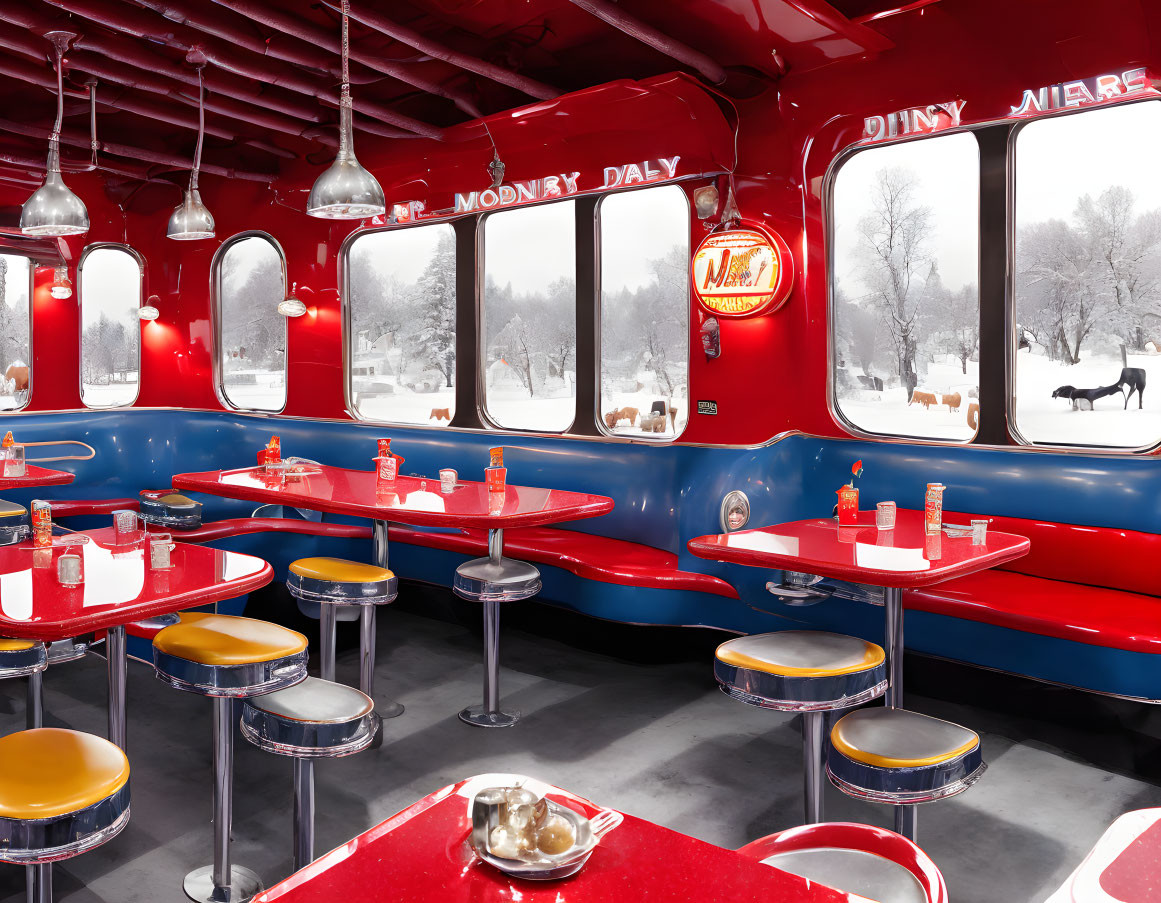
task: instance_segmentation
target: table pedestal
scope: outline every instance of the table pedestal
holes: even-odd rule
[[[126,631],[124,625],[108,628],[105,640],[108,681],[108,739],[124,751],[126,747],[126,695],[127,673]]]
[[[885,638],[889,675],[889,683],[885,698],[886,706],[902,709],[903,699],[904,614],[901,588],[884,588],[885,614]],[[916,843],[917,825],[917,807],[913,805],[894,806],[894,826],[896,832]]]
[[[361,606],[360,627],[360,690],[375,700],[375,714],[380,719],[397,717],[404,712],[405,706],[397,701],[382,702],[374,698],[374,669],[376,649],[376,637],[377,605]],[[389,567],[388,522],[376,520],[373,524],[374,557],[376,565],[385,569]]]

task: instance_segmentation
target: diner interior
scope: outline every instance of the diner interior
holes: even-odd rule
[[[1128,0],[390,0],[0,0],[0,900],[309,903],[325,901],[779,901],[783,903],[1157,903],[1161,869],[1161,541],[1161,281],[1161,4]]]

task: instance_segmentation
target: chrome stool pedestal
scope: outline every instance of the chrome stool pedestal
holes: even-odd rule
[[[246,618],[203,613],[161,630],[153,640],[154,664],[158,678],[176,688],[213,698],[214,794],[214,863],[187,873],[182,886],[187,896],[196,903],[244,903],[264,887],[254,871],[231,863],[230,855],[233,803],[234,700],[274,692],[302,682],[307,676],[307,642],[305,636],[274,624]]]
[[[314,860],[314,759],[343,757],[362,751],[373,743],[379,723],[374,714],[374,701],[357,689],[309,676],[305,681],[289,688],[247,700],[243,707],[241,730],[247,740],[265,751],[293,758],[294,810],[294,870],[298,871]]]
[[[457,568],[453,584],[453,593],[462,598],[483,603],[484,648],[485,668],[482,705],[470,706],[459,713],[460,720],[477,727],[510,727],[520,719],[519,711],[501,711],[499,697],[499,637],[500,607],[502,603],[525,600],[536,595],[541,590],[541,578],[538,570],[532,564],[502,557],[503,530],[489,530],[489,557],[469,560]]]

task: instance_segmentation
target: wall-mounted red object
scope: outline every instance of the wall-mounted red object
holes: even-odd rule
[[[785,241],[776,233],[754,224],[712,233],[703,240],[693,256],[691,264],[691,284],[695,296],[704,308],[714,314],[727,317],[748,317],[776,310],[788,299],[794,280],[793,258]]]

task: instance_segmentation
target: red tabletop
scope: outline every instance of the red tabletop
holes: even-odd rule
[[[69,472],[53,470],[36,466],[27,463],[25,476],[18,477],[0,475],[0,490],[60,485],[69,484],[75,479],[75,475]]]
[[[477,859],[469,845],[468,799],[458,792],[467,781],[436,792],[342,846],[253,899],[255,903],[362,903],[412,903],[429,900],[444,903],[549,903],[665,901],[692,903],[763,901],[782,903],[849,903],[849,895],[765,865],[744,856],[628,815],[620,825],[607,834],[579,873],[562,881],[540,882],[510,878]],[[575,806],[575,798],[557,799],[582,811],[586,806]]]
[[[899,509],[894,530],[876,530],[874,511],[860,512],[857,526],[841,527],[831,518],[806,520],[724,534],[697,537],[688,542],[689,551],[698,557],[774,569],[784,569],[881,587],[900,588],[928,586],[990,568],[1025,555],[1029,548],[1028,538],[988,529],[985,545],[973,545],[971,536],[951,537],[943,533],[926,534],[921,511]]]
[[[115,544],[112,527],[82,533],[55,537],[52,548],[35,548],[30,541],[0,548],[0,636],[27,638],[52,641],[120,625],[148,617],[233,598],[268,584],[274,576],[270,565],[257,557],[177,542],[171,554],[172,568],[162,570],[151,568],[147,562],[148,550],[143,541]],[[66,550],[83,554],[84,584],[69,588],[58,582],[56,559]],[[87,536],[89,541],[75,545],[81,536]]]
[[[509,485],[504,492],[490,493],[483,482],[461,481],[451,493],[441,492],[439,479],[399,476],[392,482],[381,481],[374,471],[359,471],[323,465],[318,473],[292,477],[262,473],[256,468],[175,475],[172,486],[179,489],[259,502],[281,504],[329,513],[421,526],[503,528],[545,525],[603,515],[614,509],[613,501],[606,497],[560,490]]]

